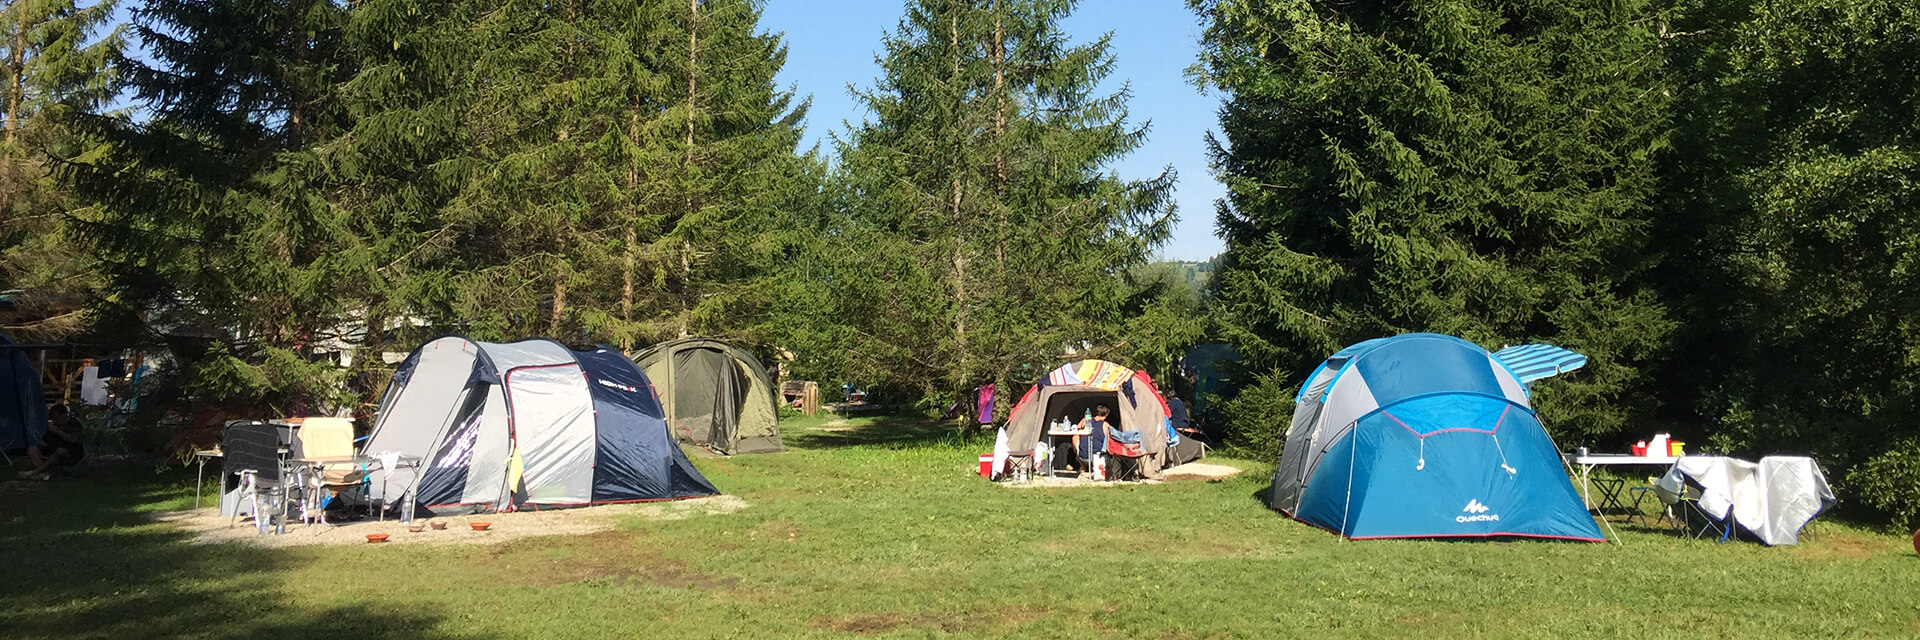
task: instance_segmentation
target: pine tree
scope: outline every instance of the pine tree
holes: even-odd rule
[[[355,10],[354,37],[369,54],[363,72],[345,86],[360,128],[334,148],[365,202],[409,222],[394,231],[422,242],[386,275],[424,307],[411,312],[483,337],[504,338],[546,334],[577,342],[605,341],[625,346],[691,332],[732,335],[752,324],[747,302],[767,273],[756,245],[801,166],[793,154],[801,111],[772,83],[785,54],[776,36],[756,34],[758,13],[750,2],[662,0],[638,2],[583,1],[519,4],[449,2],[425,9],[408,2],[369,2]]]
[[[332,378],[326,367],[302,367],[317,344],[330,340],[360,312],[357,271],[371,257],[351,231],[351,215],[331,204],[312,148],[342,131],[344,115],[332,97],[333,88],[352,68],[341,47],[342,6],[323,0],[156,0],[135,11],[132,29],[152,63],[121,57],[115,63],[140,114],[78,115],[74,124],[101,147],[62,161],[63,178],[91,205],[79,219],[108,279],[108,310],[124,321],[219,332],[232,344],[216,362],[202,363],[207,391],[259,396],[293,411],[332,397]],[[238,389],[219,381],[247,381]],[[236,378],[227,371],[252,371]]]
[[[1269,384],[1292,385],[1326,354],[1361,339],[1412,331],[1448,332],[1493,348],[1539,340],[1566,346],[1591,356],[1585,372],[1540,384],[1538,403],[1552,429],[1580,434],[1575,443],[1615,432],[1646,405],[1628,394],[1671,326],[1659,303],[1643,287],[1649,200],[1656,184],[1650,157],[1664,145],[1667,97],[1652,10],[1646,2],[1487,2],[1475,0],[1359,2],[1195,0],[1206,26],[1199,80],[1230,93],[1220,115],[1225,139],[1214,143],[1213,162],[1230,195],[1219,204],[1218,227],[1228,246],[1215,285],[1232,340]],[[1279,424],[1243,425],[1270,434]]]
[[[1146,131],[1126,123],[1126,92],[1097,96],[1095,87],[1113,68],[1108,38],[1072,45],[1057,26],[1076,4],[1062,0],[911,1],[898,29],[884,39],[880,62],[884,75],[873,89],[856,94],[875,117],[852,130],[839,144],[838,198],[846,217],[830,231],[840,258],[832,269],[831,330],[857,353],[856,372],[935,398],[994,380],[1003,394],[1016,367],[1043,371],[1072,346],[1112,343],[1119,324],[1120,269],[1142,262],[1167,232],[1172,171],[1150,180],[1124,181],[1104,173],[1108,163],[1140,146]]]
[[[619,322],[608,324],[621,344],[700,334],[758,342],[769,337],[763,327],[775,301],[776,237],[783,233],[781,219],[810,186],[804,160],[795,154],[806,106],[775,85],[775,77],[785,62],[786,49],[777,36],[757,32],[760,13],[754,3],[741,0],[684,0],[663,6],[664,19],[657,29],[662,46],[644,46],[641,50],[657,52],[648,64],[664,81],[653,117],[658,129],[643,128],[633,139],[648,142],[645,153],[636,148],[632,171],[641,178],[628,192],[631,211]]]
[[[96,285],[91,262],[65,223],[67,212],[79,205],[49,175],[49,157],[76,154],[78,141],[64,125],[65,112],[99,110],[111,98],[115,86],[108,62],[124,43],[118,30],[105,30],[116,5],[110,0],[83,7],[70,0],[17,0],[0,10],[0,127],[0,288],[25,292],[14,304],[57,303],[61,308],[73,300],[83,300]],[[85,328],[85,317],[78,313],[62,313],[32,324],[5,328],[10,334],[41,339],[60,338]]]

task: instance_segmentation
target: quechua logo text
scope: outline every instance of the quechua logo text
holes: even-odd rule
[[[1475,499],[1470,501],[1463,510],[1464,515],[1456,516],[1456,522],[1460,523],[1485,522],[1499,522],[1499,515],[1487,513],[1492,509]]]

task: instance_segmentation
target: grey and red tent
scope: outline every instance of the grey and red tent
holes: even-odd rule
[[[667,430],[661,405],[648,379],[624,354],[608,349],[575,352],[552,340],[534,339],[501,344],[450,336],[436,339],[420,347],[399,366],[381,402],[376,424],[362,452],[376,457],[387,451],[424,458],[416,481],[413,470],[403,469],[370,484],[375,494],[393,504],[412,486],[419,509],[435,514],[581,506],[605,503],[679,499],[719,493],[691,464]]]

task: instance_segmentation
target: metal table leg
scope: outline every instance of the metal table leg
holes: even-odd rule
[[[203,457],[199,457],[197,473],[196,474],[196,490],[194,507],[195,511],[201,507],[201,497],[203,485],[204,469],[206,459]]]

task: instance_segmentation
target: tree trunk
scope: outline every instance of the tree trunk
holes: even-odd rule
[[[14,41],[8,65],[10,86],[5,107],[5,142],[10,148],[16,140],[21,127],[20,118],[24,97],[25,84],[24,79],[28,29],[26,7],[20,4],[14,4],[13,8],[18,12],[14,29]]]
[[[619,340],[621,351],[626,351],[632,346],[634,329],[633,324],[634,278],[637,260],[638,246],[637,232],[634,225],[638,217],[638,207],[629,208],[629,218],[622,223],[625,228],[623,251],[621,311],[622,325]],[[637,150],[639,143],[639,100],[635,97],[630,99],[628,139],[631,146]],[[637,187],[639,179],[638,167],[636,163],[630,165],[626,177],[627,196],[637,205],[638,201]]]
[[[993,91],[995,110],[993,129],[995,179],[994,190],[999,203],[995,208],[995,273],[998,280],[1004,283],[1006,266],[1005,247],[1007,232],[1006,189],[1009,178],[1008,164],[1005,155],[1006,122],[1008,105],[1005,87],[1005,61],[1006,52],[1004,26],[1004,15],[1000,10],[1000,0],[995,0],[993,7],[995,23],[991,55],[994,70]]]
[[[949,162],[951,193],[949,208],[954,244],[952,259],[954,308],[953,313],[954,332],[957,350],[956,382],[962,387],[971,383],[970,352],[967,334],[968,288],[968,262],[964,220],[962,215],[963,187],[958,166]],[[950,18],[950,49],[952,60],[949,87],[959,87],[961,54],[959,46],[958,14]],[[962,126],[958,114],[952,124],[952,158],[956,161],[964,156]],[[957,92],[954,99],[959,102],[965,98]],[[963,110],[955,109],[956,115]]]
[[[695,114],[697,110],[698,42],[698,0],[689,0],[689,61],[687,81],[687,93],[688,97],[685,132],[685,164],[690,172],[692,166],[694,137],[695,137]]]
[[[698,48],[699,0],[689,0],[689,62],[687,70],[687,96],[683,166],[686,209],[683,218],[692,216],[701,206],[693,183],[695,154],[694,150],[696,126],[695,121],[698,110]],[[680,314],[679,337],[689,337],[691,333],[690,320],[694,308],[698,303],[698,295],[692,276],[692,244],[683,239],[680,254],[681,277],[680,282],[683,308]]]
[[[558,260],[553,281],[552,306],[548,329],[550,336],[558,337],[565,316],[569,283],[570,267],[567,257],[567,246],[571,229],[563,224],[558,242]]]

